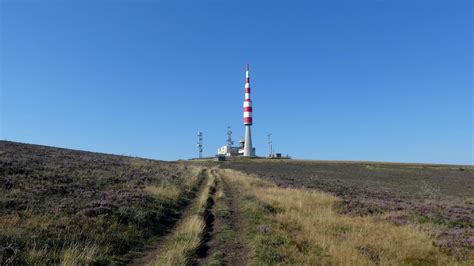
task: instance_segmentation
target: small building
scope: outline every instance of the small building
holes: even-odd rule
[[[240,140],[239,143],[239,147],[235,147],[230,145],[226,145],[219,148],[217,154],[218,155],[222,155],[226,157],[230,157],[243,156],[244,152],[244,140]],[[252,148],[253,154],[255,154],[255,148]]]
[[[233,147],[229,145],[225,145],[218,149],[218,150],[217,154],[220,155],[227,156],[225,157],[238,156],[239,154],[239,147]]]

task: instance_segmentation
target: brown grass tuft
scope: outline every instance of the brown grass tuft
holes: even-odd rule
[[[95,245],[91,245],[84,247],[76,246],[72,246],[64,250],[61,257],[61,261],[60,265],[65,266],[82,265],[89,264],[94,261],[96,255],[98,255],[99,248]]]
[[[167,246],[165,251],[152,262],[151,265],[188,265],[190,262],[190,258],[196,249],[200,246],[201,242],[201,236],[205,226],[203,219],[197,215],[193,215],[185,219],[182,224],[177,230],[171,241]]]
[[[173,201],[177,200],[181,192],[177,187],[170,185],[163,185],[159,186],[153,185],[147,185],[143,190],[143,191],[152,196],[159,198],[165,198],[169,200],[173,200]]]

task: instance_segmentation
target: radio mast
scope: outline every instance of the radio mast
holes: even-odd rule
[[[198,132],[197,137],[198,137],[198,141],[197,145],[199,154],[199,158],[202,158],[203,146],[203,134],[202,132]]]
[[[269,157],[272,157],[273,154],[272,141],[271,137],[272,135],[273,134],[269,133],[267,135],[267,141],[268,147]]]
[[[234,143],[232,139],[232,131],[230,126],[228,126],[227,129],[227,144],[228,146],[232,146]]]
[[[244,109],[243,115],[245,131],[245,136],[244,149],[243,156],[248,157],[256,156],[255,155],[253,151],[251,135],[251,127],[253,123],[252,118],[253,120],[252,113],[252,102],[250,96],[250,87],[249,70],[249,66],[247,63],[246,68],[246,73],[245,92],[244,105],[243,103]]]

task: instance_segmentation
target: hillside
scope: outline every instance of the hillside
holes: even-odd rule
[[[453,265],[474,263],[472,252],[473,226],[473,167],[455,166],[345,162],[323,162],[276,160],[237,160],[228,162],[196,161],[167,162],[1,141],[0,147],[0,264],[49,264],[72,265],[80,264],[193,265],[402,265]]]
[[[0,264],[18,263],[40,264],[73,261],[85,263],[92,261],[105,263],[116,261],[132,250],[145,246],[146,241],[157,235],[164,233],[179,216],[181,206],[185,205],[193,195],[193,191],[199,181],[198,172],[181,164],[127,157],[0,141],[0,148],[0,239]]]
[[[417,226],[422,225],[435,238],[434,243],[447,253],[462,258],[474,257],[474,166],[389,163],[362,162],[312,161],[284,160],[262,160],[239,160],[224,164],[223,167],[241,171],[276,183],[280,186],[313,189],[327,192],[342,199],[337,207],[341,213],[352,215],[383,215],[385,219],[395,224],[412,224]]]

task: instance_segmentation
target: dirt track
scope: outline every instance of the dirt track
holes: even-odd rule
[[[205,215],[206,225],[205,233],[203,237],[203,242],[200,249],[196,251],[197,259],[196,264],[201,265],[217,264],[224,265],[246,265],[249,251],[245,243],[245,223],[242,217],[239,203],[239,199],[236,190],[226,181],[224,176],[220,174],[219,170],[212,169],[208,172],[215,176],[217,181],[217,188],[222,190],[224,198],[218,198],[214,190],[212,194],[213,203],[209,207],[208,211]],[[234,236],[233,239],[226,239],[221,236],[225,230],[231,230]],[[219,204],[224,207],[229,208],[229,211],[222,215],[217,208]]]
[[[212,175],[216,181],[216,187],[209,191],[209,200],[203,215],[205,226],[202,236],[202,240],[201,244],[195,252],[190,255],[192,264],[195,265],[247,265],[249,250],[245,242],[245,238],[246,230],[239,203],[239,195],[237,191],[230,183],[226,182],[225,178],[217,169],[205,169],[207,179]],[[152,243],[145,254],[140,258],[134,261],[135,265],[154,264],[155,259],[159,256],[167,242],[171,240],[177,229],[188,216],[192,215],[195,203],[190,203],[182,213],[180,220],[169,230],[165,236]],[[206,182],[205,180],[198,193],[202,192]],[[221,198],[216,195],[218,189],[222,194]]]
[[[192,202],[187,205],[181,213],[179,219],[175,221],[173,225],[162,235],[164,236],[159,238],[155,241],[151,241],[148,246],[143,249],[143,253],[139,254],[134,254],[137,258],[134,259],[127,262],[127,264],[141,265],[145,265],[151,263],[157,256],[161,251],[162,247],[169,241],[172,236],[174,231],[178,228],[183,221],[183,218],[189,216],[192,210],[193,206]],[[210,171],[206,169],[203,173],[204,174],[204,178],[201,182],[200,188],[195,192],[195,195],[199,195],[203,190]]]
[[[230,223],[229,224],[232,229],[235,233],[235,237],[232,241],[226,242],[222,242],[216,241],[216,246],[221,246],[219,247],[223,254],[222,263],[225,265],[246,265],[248,258],[249,250],[245,243],[246,226],[244,220],[242,216],[239,196],[235,188],[230,184],[226,181],[224,176],[220,175],[223,188],[228,200],[227,203],[230,209],[230,217],[227,217]],[[220,223],[224,223],[224,221],[220,221]]]

